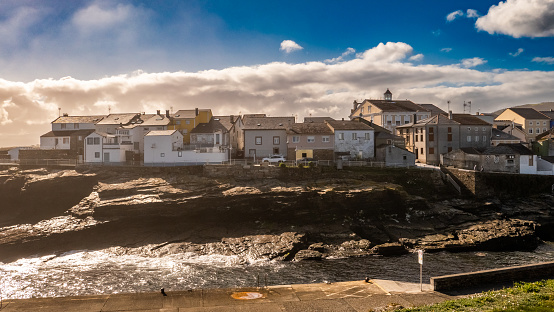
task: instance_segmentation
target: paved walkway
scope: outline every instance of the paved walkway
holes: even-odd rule
[[[432,291],[429,284],[423,284],[423,292],[418,284],[391,281],[387,280],[372,280],[368,283],[361,281],[343,282],[324,284],[314,284],[271,286],[266,288],[214,289],[204,289],[172,292],[166,290],[166,297],[159,293],[120,294],[91,296],[12,300],[3,300],[0,312],[29,311],[53,312],[92,311],[188,312],[196,311],[200,312],[211,311],[217,312],[238,311],[246,312],[253,311],[300,311],[304,312],[311,311],[355,312],[372,310],[376,311],[395,306],[411,307],[431,304],[457,298]]]

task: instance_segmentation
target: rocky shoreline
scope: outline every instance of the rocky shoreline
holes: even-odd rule
[[[424,248],[428,252],[445,251],[532,250],[543,240],[553,240],[554,218],[551,211],[554,206],[554,198],[547,193],[525,198],[502,198],[477,199],[456,197],[431,171],[418,170],[366,171],[319,172],[308,179],[278,179],[237,180],[232,177],[210,178],[195,174],[180,174],[168,172],[126,172],[107,170],[9,170],[0,172],[0,262],[6,262],[29,256],[55,254],[75,250],[94,250],[117,247],[120,252],[158,255],[187,252],[203,255],[215,254],[236,256],[242,259],[263,259],[293,261],[376,255],[393,256]],[[425,186],[425,193],[416,187]]]

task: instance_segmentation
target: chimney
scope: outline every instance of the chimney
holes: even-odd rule
[[[450,110],[448,114],[448,117],[451,121],[452,117],[452,111]]]
[[[234,115],[230,115],[230,122],[233,123],[234,117]]]
[[[355,100],[354,99],[353,106],[353,111],[355,111],[357,109],[358,105],[357,101]]]
[[[195,108],[195,116],[198,116],[199,112],[199,109],[197,108]]]
[[[166,117],[169,118],[170,116],[170,111],[168,110],[166,110]]]
[[[160,110],[157,110],[157,115],[160,115]]]
[[[415,112],[413,115],[413,123],[415,124],[417,120],[417,115]]]

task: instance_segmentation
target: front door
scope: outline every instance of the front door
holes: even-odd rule
[[[110,154],[108,153],[104,153],[104,162],[110,162]]]

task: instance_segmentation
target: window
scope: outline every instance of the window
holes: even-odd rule
[[[292,143],[299,143],[300,141],[300,136],[292,136]]]
[[[178,157],[182,157],[182,151],[178,151]]]
[[[532,134],[533,133],[533,129],[531,128],[528,130],[529,134]]]
[[[78,123],[74,123],[73,126],[74,129],[79,129],[79,124]]]
[[[280,143],[280,137],[278,136],[274,136],[273,139],[273,144],[275,145],[279,145]]]
[[[100,145],[100,139],[99,137],[95,137],[94,139],[93,137],[93,144],[96,145]]]
[[[370,140],[371,138],[371,136],[369,132],[365,133],[365,138],[366,140]]]
[[[447,152],[451,152],[452,151],[452,147],[448,147],[447,150]]]
[[[539,134],[540,132],[540,128],[536,128],[536,134]]]
[[[467,142],[471,142],[471,136],[467,136]]]
[[[86,143],[88,145],[93,145],[93,138],[87,138]]]
[[[69,144],[69,138],[63,138],[63,144]]]
[[[185,123],[185,124],[190,125],[190,120],[186,120]]]
[[[307,143],[314,143],[315,141],[315,136],[308,136],[307,139]]]
[[[357,133],[352,133],[352,140],[357,140]]]
[[[487,140],[487,136],[483,136],[482,138],[483,142],[486,142]]]
[[[533,155],[530,155],[529,158],[529,166],[533,166]]]
[[[165,153],[160,153],[160,157],[165,157]]]
[[[542,132],[546,132],[548,130],[545,128],[544,127]]]
[[[322,142],[326,143],[330,142],[330,137],[328,136],[322,136]]]
[[[478,127],[474,127],[474,131],[478,131]]]
[[[415,142],[418,142],[418,135],[415,135]]]
[[[423,142],[424,141],[423,138],[423,134],[420,134],[420,141]]]
[[[533,124],[533,122],[531,121],[529,121],[529,125],[532,126]]]
[[[484,127],[483,126],[482,131],[486,131],[486,127]]]
[[[344,140],[344,133],[339,133],[338,136],[339,140]]]
[[[448,133],[447,136],[447,141],[450,141],[451,143],[452,139],[452,133]]]
[[[432,134],[434,133],[434,128],[432,127],[431,126],[428,130],[429,133]]]
[[[100,158],[100,152],[95,152],[94,157],[96,158]]]
[[[63,124],[59,125],[61,126],[61,129],[66,129],[66,124],[61,123]]]
[[[400,126],[401,125],[400,120],[396,120],[395,122],[396,126]]]
[[[400,132],[398,132],[401,136],[403,133],[403,129],[399,129],[398,131]]]
[[[216,134],[215,137],[215,142],[216,140],[215,144],[220,144],[220,134]]]
[[[428,139],[430,142],[434,141],[434,134],[433,133],[429,133],[428,135]]]
[[[407,160],[407,156],[405,155],[403,155],[403,160]]]
[[[546,126],[546,121],[543,121],[543,126]]]
[[[180,125],[181,123],[180,119],[179,121],[178,119],[175,123],[177,124],[175,125]]]
[[[255,144],[258,145],[262,145],[262,137],[255,137]]]
[[[430,155],[434,154],[434,148],[429,148],[429,153]]]
[[[365,112],[364,111],[364,107],[362,105],[361,109],[361,113]]]
[[[471,131],[471,127],[468,127],[468,131]]]
[[[479,142],[479,136],[475,136],[475,142]]]
[[[273,149],[273,154],[279,154],[279,148],[275,147]]]
[[[423,148],[420,148],[420,154],[423,155],[424,153],[423,152]]]
[[[536,121],[536,125],[539,126],[540,124],[540,122],[538,121]]]

